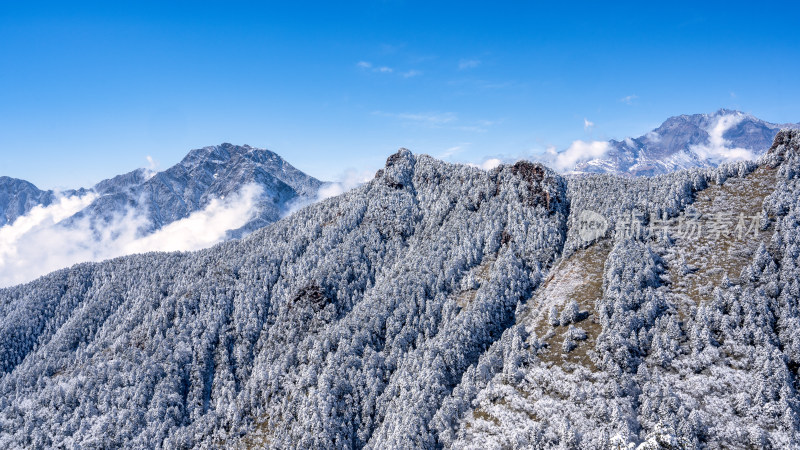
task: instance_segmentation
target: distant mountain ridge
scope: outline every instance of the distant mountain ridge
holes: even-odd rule
[[[713,168],[724,162],[749,159],[753,160],[767,151],[778,131],[783,128],[800,128],[800,124],[780,124],[770,123],[740,111],[721,109],[711,114],[695,114],[670,117],[657,128],[639,137],[608,141],[607,149],[602,156],[579,160],[576,164],[566,168],[566,172],[581,173],[603,173],[627,176],[649,176],[692,168]]]
[[[189,251],[209,247],[226,240],[237,239],[274,222],[296,209],[319,199],[320,189],[326,184],[298,170],[278,155],[268,150],[225,143],[191,151],[177,164],[161,172],[139,169],[99,182],[93,188],[58,192],[41,190],[27,181],[0,177],[0,287],[27,282],[47,273],[83,262],[104,260],[130,254],[157,251]]]
[[[51,190],[44,191],[39,189],[31,183],[24,180],[4,176],[0,176],[0,227],[12,223],[19,217],[27,213],[36,206],[48,206],[57,198],[57,194]],[[84,190],[71,190],[61,193],[61,195],[70,196],[84,193]]]
[[[238,192],[246,185],[254,183],[263,189],[257,201],[258,214],[240,231],[252,231],[279,219],[291,202],[302,199],[312,199],[323,183],[295,168],[274,152],[245,145],[224,144],[193,150],[177,164],[162,172],[152,173],[144,168],[100,182],[93,189],[101,196],[75,218],[89,215],[107,220],[127,206],[134,205],[146,212],[153,231],[205,208],[214,199],[219,199]]]
[[[66,222],[72,222],[86,218],[108,222],[129,208],[139,208],[150,222],[149,229],[143,231],[153,231],[202,209],[212,201],[238,192],[246,185],[254,183],[263,189],[257,201],[258,214],[239,233],[256,229],[279,219],[291,202],[314,197],[323,183],[295,168],[274,152],[245,145],[222,144],[190,151],[179,163],[162,172],[153,172],[147,169],[139,169],[101,181],[89,189],[70,190],[59,193],[41,190],[29,182],[0,176],[0,226],[12,223],[36,206],[48,206],[60,197],[96,193],[98,198]]]

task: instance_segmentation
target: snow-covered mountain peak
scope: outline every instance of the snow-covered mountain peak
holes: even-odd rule
[[[21,231],[17,227],[0,235],[0,286],[26,281],[50,271],[80,262],[104,259],[134,252],[157,250],[192,250],[209,246],[226,239],[237,238],[276,221],[288,213],[295,204],[314,201],[323,183],[303,173],[269,150],[223,143],[190,151],[178,164],[160,172],[142,168],[99,182],[90,190],[71,191],[60,194],[40,190],[28,182],[0,177],[0,225],[14,226],[20,217],[36,213],[27,223],[38,223],[36,227]],[[79,207],[57,221],[41,219],[49,216],[35,208],[60,208],[60,197],[81,198]],[[43,241],[53,242],[45,248]]]
[[[557,168],[569,173],[609,173],[626,176],[654,175],[690,168],[715,167],[725,162],[755,159],[766,151],[778,130],[782,128],[798,128],[800,124],[776,124],[765,121],[745,112],[727,109],[720,109],[712,113],[673,116],[664,121],[660,126],[639,137],[591,143],[595,146],[580,142],[582,146],[573,146],[565,152],[549,155],[549,159],[555,161],[569,161],[569,165]]]

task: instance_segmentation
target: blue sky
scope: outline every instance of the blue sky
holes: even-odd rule
[[[513,157],[537,154],[552,146],[563,150],[575,139],[606,139],[641,135],[671,115],[714,111],[722,107],[740,109],[772,122],[800,122],[800,28],[795,23],[800,7],[762,2],[615,4],[596,2],[541,6],[504,3],[372,1],[346,3],[148,2],[60,3],[3,1],[0,5],[0,174],[29,180],[43,188],[88,186],[102,179],[146,165],[150,155],[162,169],[174,164],[191,149],[226,142],[271,148],[305,172],[323,179],[336,179],[348,170],[375,170],[400,146],[459,162],[479,162],[488,157]]]

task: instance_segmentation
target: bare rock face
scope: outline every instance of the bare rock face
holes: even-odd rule
[[[552,211],[556,204],[560,203],[561,199],[557,193],[551,197],[551,193],[557,184],[556,178],[553,173],[541,164],[524,161],[520,161],[511,166],[511,172],[515,175],[520,177],[527,183],[528,195],[525,202],[530,206],[542,206]]]

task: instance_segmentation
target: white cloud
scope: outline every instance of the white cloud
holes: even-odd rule
[[[471,69],[477,67],[481,64],[481,60],[469,59],[462,59],[461,61],[460,59],[458,66],[459,70]]]
[[[338,181],[327,184],[321,187],[317,195],[317,201],[321,201],[333,197],[340,195],[359,186],[360,185],[371,180],[374,176],[375,171],[359,170],[351,169],[346,171],[340,176]]]
[[[150,155],[146,155],[146,159],[148,162],[148,166],[145,170],[145,176],[148,180],[157,174],[157,170],[159,163],[153,159]]]
[[[584,130],[587,131],[594,127],[595,123],[590,121],[586,118],[584,118]]]
[[[107,225],[94,226],[88,218],[83,218],[68,226],[60,222],[86,207],[96,198],[96,194],[61,199],[58,203],[47,207],[37,207],[10,225],[0,228],[0,287],[13,285],[29,281],[52,271],[67,267],[80,262],[97,261],[138,252],[183,250],[188,251],[207,247],[222,241],[228,230],[237,229],[246,224],[256,213],[255,205],[262,188],[254,184],[246,186],[238,193],[219,200],[212,200],[204,210],[198,211],[186,218],[172,223],[149,235],[142,236],[140,231],[147,223],[147,219],[136,210],[130,209],[112,219]]]
[[[512,163],[519,160],[521,158],[503,158],[505,159],[497,158],[487,158],[482,162],[478,164],[474,163],[467,163],[468,166],[475,167],[487,171],[491,170],[505,163]]]
[[[159,164],[149,155],[148,156],[147,154],[146,159],[148,162],[148,167],[147,167],[149,170],[154,171],[158,168]]]
[[[502,164],[504,162],[500,159],[496,158],[489,158],[483,162],[478,166],[482,169],[487,171],[495,168]]]
[[[359,170],[351,168],[342,173],[337,177],[337,181],[324,184],[319,190],[314,198],[308,199],[298,199],[289,205],[283,217],[290,215],[306,206],[340,195],[353,189],[373,179],[376,171],[372,169],[365,169]]]
[[[93,202],[98,197],[93,192],[83,196],[62,197],[57,202],[45,207],[40,205],[33,208],[25,215],[18,217],[13,223],[0,227],[0,268],[4,267],[3,262],[19,257],[18,242],[25,236],[39,229],[52,227],[61,221],[75,214]]]
[[[138,253],[152,251],[189,251],[203,249],[220,242],[225,238],[227,231],[240,228],[253,218],[257,212],[256,203],[259,196],[263,191],[262,187],[256,184],[250,184],[245,186],[236,194],[220,199],[212,199],[204,209],[190,214],[187,218],[173,222],[165,226],[151,234],[129,242],[122,247],[124,254]]]
[[[550,165],[556,170],[562,172],[572,170],[578,163],[601,157],[609,150],[610,144],[605,141],[592,141],[588,142],[580,140],[576,140],[565,150],[561,152],[557,152],[554,147],[550,147],[545,154],[545,162]]]
[[[709,135],[709,139],[707,143],[703,145],[695,145],[689,148],[701,158],[710,160],[716,163],[733,161],[752,160],[756,159],[756,155],[750,150],[744,148],[734,147],[730,147],[731,143],[723,137],[724,133],[735,126],[743,120],[745,116],[739,113],[719,116],[715,122],[706,130]]]
[[[367,61],[360,61],[355,65],[360,69],[371,72],[376,73],[390,74],[395,72],[395,69],[389,66],[384,65],[382,66],[376,66],[372,63]],[[414,69],[410,69],[403,72],[398,72],[398,75],[406,78],[410,78],[422,75],[423,73],[422,71]]]
[[[651,131],[646,134],[646,138],[650,141],[654,143],[657,143],[661,141],[661,137],[659,134],[654,131]]]
[[[442,152],[436,156],[439,159],[446,159],[451,157],[463,151],[463,147],[464,146],[460,145],[458,146],[454,146],[447,149]]]
[[[395,70],[390,67],[386,66],[379,66],[375,67],[371,62],[365,61],[360,61],[355,65],[359,68],[364,70],[368,70],[372,72],[379,73],[391,73]]]
[[[619,101],[628,105],[632,105],[634,101],[635,100],[639,97],[638,96],[633,94],[624,97],[619,100]]]

